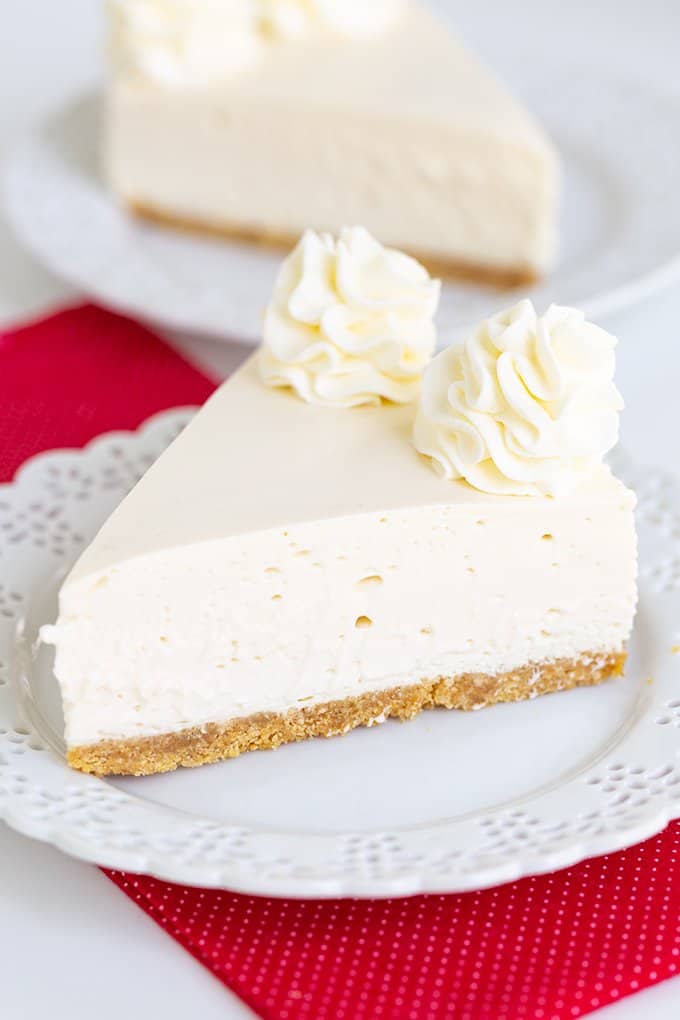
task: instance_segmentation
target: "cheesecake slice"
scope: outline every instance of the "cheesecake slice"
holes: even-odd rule
[[[308,233],[284,266],[267,312],[263,348],[220,388],[112,515],[63,583],[57,625],[45,629],[44,638],[56,646],[56,672],[63,696],[69,764],[91,773],[145,774],[204,763],[308,737],[331,736],[436,706],[468,710],[601,681],[622,671],[637,597],[634,497],[600,461],[615,437],[620,400],[611,380],[613,339],[569,309],[552,309],[539,320],[528,301],[488,321],[462,345],[432,356],[438,287],[412,259],[384,249],[364,231],[351,230],[336,240]],[[522,400],[516,400],[512,372],[524,378]]]
[[[61,591],[56,667],[63,695],[70,764],[97,773],[146,773],[202,763],[304,737],[336,734],[395,715],[404,719],[433,704],[468,709],[597,681],[621,670],[634,604],[634,539],[631,494],[603,467],[585,488],[561,500],[483,494],[462,481],[444,482],[408,443],[414,414],[412,405],[335,409],[310,406],[289,393],[264,387],[253,358],[221,388],[115,512],[73,570]]]
[[[532,117],[432,14],[417,2],[394,4],[394,17],[369,18],[373,3],[345,3],[348,24],[367,31],[300,30],[277,34],[259,19],[214,29],[212,46],[206,42],[211,25],[186,12],[202,5],[182,3],[183,19],[160,20],[159,9],[174,7],[171,0],[154,9],[155,23],[138,27],[140,0],[117,0],[122,24],[116,33],[105,128],[105,173],[113,193],[131,210],[160,221],[241,238],[288,243],[309,226],[335,232],[345,223],[362,223],[383,243],[409,250],[447,272],[510,286],[534,280],[549,270],[555,250],[558,167],[554,149]],[[273,10],[316,6],[269,0]],[[219,38],[231,40],[220,63]]]

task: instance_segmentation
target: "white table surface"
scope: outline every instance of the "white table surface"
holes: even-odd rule
[[[239,1020],[253,1015],[93,867],[71,860],[52,848],[18,836],[0,823],[0,941],[2,1016],[18,1020],[68,1016],[73,1020],[95,1017],[99,1020],[161,1015],[167,1020],[198,1016],[203,1020]],[[4,5],[0,38],[0,162],[22,131],[100,77],[101,0],[14,0]],[[677,380],[680,376],[680,283],[601,324],[619,334],[618,377],[627,402],[622,429],[623,444],[640,461],[666,466],[676,463],[680,415]],[[637,72],[680,90],[675,64],[680,6],[663,0],[598,0],[598,5],[576,0],[567,9],[583,30],[582,47],[597,47],[603,60],[635,60]],[[14,241],[0,214],[0,325],[13,323],[79,297],[40,267]],[[549,40],[551,20],[561,5],[554,0],[508,4],[498,0],[492,30],[487,33],[478,6],[452,2],[464,31],[511,78],[511,31],[542,33]],[[676,1020],[680,1013],[680,977],[598,1012],[605,1020],[635,1020],[649,1014],[657,1020]],[[185,337],[177,342],[191,358],[218,376],[231,370],[245,354],[244,349]],[[645,31],[646,18],[669,17],[668,45],[649,45]]]

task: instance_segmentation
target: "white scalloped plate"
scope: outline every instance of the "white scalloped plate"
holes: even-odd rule
[[[403,725],[393,722],[335,739],[306,742],[198,769],[142,779],[104,780],[70,771],[64,762],[59,699],[48,652],[35,642],[39,626],[54,617],[58,584],[66,569],[106,516],[185,423],[192,412],[185,409],[159,415],[138,432],[102,436],[83,451],[61,451],[40,456],[24,466],[15,483],[0,487],[0,815],[14,828],[88,861],[185,883],[282,896],[382,896],[478,888],[565,866],[586,857],[622,848],[656,833],[680,813],[680,657],[676,643],[680,644],[680,494],[665,474],[633,470],[620,457],[616,469],[638,491],[641,552],[641,600],[626,677],[601,686],[468,713],[433,711]]]
[[[564,163],[564,199],[560,224],[561,248],[558,264],[546,281],[528,292],[540,308],[554,302],[579,306],[591,317],[600,317],[627,305],[680,276],[680,203],[670,201],[680,175],[680,143],[674,127],[680,119],[680,101],[671,90],[660,91],[640,77],[635,66],[618,69],[603,65],[600,53],[575,67],[555,58],[553,47],[537,46],[523,59],[515,53],[513,80],[554,139]],[[281,255],[250,245],[203,238],[136,221],[117,207],[100,176],[98,103],[90,96],[57,114],[16,152],[8,164],[6,195],[9,217],[20,239],[55,272],[105,305],[166,327],[252,343],[259,339],[263,301],[271,291]],[[449,281],[443,288],[438,323],[440,343],[449,344],[468,325],[526,295],[526,289],[510,293]],[[650,19],[649,30],[663,30],[663,18]]]

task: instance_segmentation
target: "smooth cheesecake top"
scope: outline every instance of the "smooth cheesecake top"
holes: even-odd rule
[[[554,500],[544,497],[499,496],[481,492],[460,481],[443,480],[415,450],[410,440],[416,410],[414,404],[345,409],[309,405],[289,391],[274,391],[261,384],[254,356],[233,376],[219,388],[185,430],[152,467],[104,525],[97,537],[79,560],[66,583],[72,583],[133,558],[155,552],[313,521],[427,506],[487,507],[505,505],[509,519],[517,512],[538,513]],[[585,484],[559,500],[563,505],[606,504],[632,507],[634,496],[602,466]]]

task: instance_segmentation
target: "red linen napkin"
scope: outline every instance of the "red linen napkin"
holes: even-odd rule
[[[192,954],[264,1018],[276,1020],[571,1020],[677,973],[680,962],[680,824],[675,823],[657,837],[627,851],[583,863],[553,875],[531,878],[483,892],[382,901],[285,901],[182,887],[145,877],[108,871],[108,876]],[[86,305],[0,337],[0,479],[8,480],[24,458],[50,447],[79,446],[103,430],[133,428],[150,415],[168,406],[202,402],[214,385],[147,330],[123,318]]]
[[[89,305],[65,311],[31,325],[0,335],[0,481],[8,481],[26,458],[49,448],[82,446],[100,433],[117,429],[135,429],[148,417],[169,407],[204,403],[215,385],[149,331],[131,321]]]

